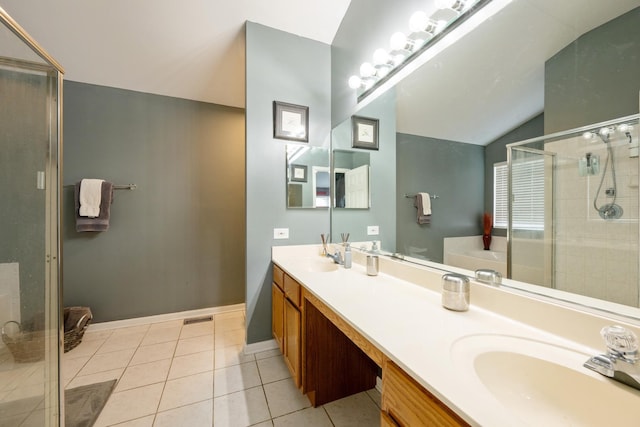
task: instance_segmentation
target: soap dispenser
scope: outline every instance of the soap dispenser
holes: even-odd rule
[[[351,268],[352,264],[352,255],[350,246],[349,242],[345,244],[344,257],[344,268],[347,269]]]

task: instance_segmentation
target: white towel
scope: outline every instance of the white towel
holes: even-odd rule
[[[94,218],[100,216],[101,190],[102,184],[104,180],[98,179],[82,179],[80,187],[79,202],[80,200],[79,216],[88,217]]]
[[[431,215],[431,204],[430,200],[431,200],[429,193],[419,193],[420,198],[421,196],[422,202],[422,210],[421,215]]]

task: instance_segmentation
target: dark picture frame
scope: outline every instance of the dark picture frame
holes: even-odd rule
[[[309,126],[309,107],[305,106],[286,103],[278,101],[273,101],[274,131],[273,138],[303,142],[308,142],[309,138],[308,132]]]
[[[351,120],[352,122],[352,148],[357,148],[373,150],[379,150],[379,120],[377,119],[359,116],[352,116]]]
[[[290,182],[301,182],[306,183],[308,179],[307,169],[307,165],[302,165],[292,164],[290,167]]]

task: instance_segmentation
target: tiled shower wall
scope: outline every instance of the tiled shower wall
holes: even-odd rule
[[[630,157],[628,137],[618,132],[610,138],[614,158],[617,187],[616,203],[624,209],[621,219],[603,220],[594,207],[594,199],[604,172],[607,150],[606,146],[599,137],[588,140],[581,136],[547,143],[544,150],[557,153],[554,194],[555,250],[556,285],[558,289],[632,306],[639,306],[638,252],[639,230],[639,190],[638,185],[639,159]],[[578,162],[587,152],[600,157],[600,172],[596,175],[579,176]],[[612,202],[613,198],[605,196],[606,189],[613,187],[610,162],[597,201],[597,207]],[[635,143],[638,137],[638,130],[633,128],[632,135]]]

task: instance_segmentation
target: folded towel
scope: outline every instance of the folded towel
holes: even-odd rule
[[[430,224],[431,217],[430,198],[429,193],[417,193],[414,199],[414,205],[417,209],[417,224]]]
[[[98,217],[100,213],[101,195],[102,184],[105,180],[97,179],[81,179],[79,199],[80,203],[79,214],[80,216],[93,218]]]
[[[95,231],[105,231],[109,229],[110,209],[113,199],[113,184],[104,180],[101,185],[101,199],[99,213],[98,217],[92,218],[80,216],[80,201],[81,183],[79,182],[75,185],[74,198],[75,204],[76,226],[76,231],[80,232]]]
[[[418,194],[421,198],[422,206],[422,210],[421,215],[431,215],[431,199],[429,193],[418,193]]]

